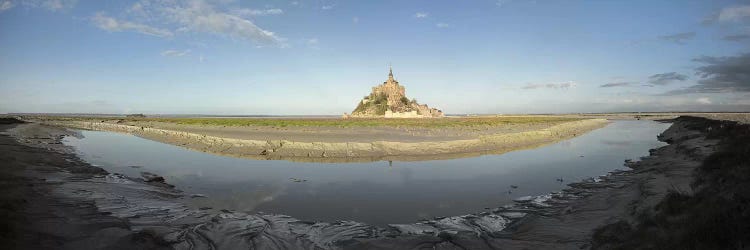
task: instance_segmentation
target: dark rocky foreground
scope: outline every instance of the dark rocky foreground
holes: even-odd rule
[[[573,184],[562,192],[521,199],[516,204],[469,215],[450,217],[380,228],[352,221],[324,222],[306,222],[282,215],[248,213],[227,210],[217,213],[190,209],[176,199],[186,195],[151,176],[138,179],[110,173],[81,161],[60,140],[65,136],[75,136],[69,130],[36,124],[16,124],[0,125],[5,132],[0,137],[1,184],[4,190],[0,196],[0,214],[4,223],[0,231],[4,248],[31,249],[148,249],[162,248],[193,249],[419,249],[568,249],[649,247],[624,244],[637,242],[644,214],[657,216],[663,209],[663,201],[677,191],[686,199],[701,192],[694,188],[695,174],[705,160],[725,151],[727,140],[747,131],[746,125],[695,118],[679,118],[659,139],[671,144],[651,151],[651,155],[636,162],[627,162],[633,171],[623,171]],[[714,179],[708,179],[703,185],[713,185]],[[618,237],[623,230],[629,237]]]
[[[680,118],[686,128],[700,133],[687,133],[662,139],[678,145],[685,141],[706,140],[718,143],[701,147],[683,147],[678,149],[687,152],[683,155],[701,163],[691,173],[692,180],[688,186],[674,186],[667,190],[666,195],[660,195],[658,202],[647,209],[633,210],[631,217],[616,221],[598,228],[594,233],[593,247],[604,249],[750,249],[750,125],[696,118]],[[654,168],[655,172],[666,168]]]

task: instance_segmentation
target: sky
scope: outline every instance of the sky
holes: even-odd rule
[[[700,111],[750,111],[750,1],[685,1],[479,0],[475,1],[405,0],[352,1],[336,0],[297,1],[185,0],[0,0],[0,113],[116,113],[246,115],[338,115],[352,111],[373,86],[386,80],[389,66],[410,97],[450,114]]]

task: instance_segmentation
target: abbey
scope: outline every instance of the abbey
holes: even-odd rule
[[[361,100],[351,115],[344,114],[344,117],[374,117],[397,118],[422,118],[445,117],[442,111],[428,106],[424,104],[420,104],[414,99],[407,99],[405,92],[405,87],[401,85],[394,78],[391,67],[389,71],[388,78],[385,82],[372,88],[372,92]]]

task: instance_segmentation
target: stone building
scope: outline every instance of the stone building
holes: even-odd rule
[[[401,97],[405,97],[405,87],[399,84],[399,82],[395,80],[392,71],[392,67],[389,71],[388,78],[383,84],[373,87],[371,93],[378,94],[383,94],[387,96],[388,101],[388,105],[392,107],[398,106],[399,102],[401,102]]]
[[[424,104],[418,104],[415,100],[411,100],[406,97],[405,87],[401,85],[394,78],[392,68],[389,70],[388,79],[383,83],[372,88],[370,95],[364,97],[360,102],[351,115],[345,114],[344,117],[374,117],[397,118],[418,118],[445,117],[442,111],[428,106]]]

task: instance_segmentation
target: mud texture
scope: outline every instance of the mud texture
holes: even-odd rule
[[[182,192],[153,180],[154,176],[148,175],[146,179],[136,179],[110,173],[81,161],[65,146],[60,143],[62,137],[76,135],[62,128],[31,123],[4,125],[5,132],[0,137],[0,159],[4,163],[2,179],[7,191],[2,195],[3,215],[8,218],[3,243],[17,249],[105,249],[112,248],[135,249],[143,248],[206,249],[495,249],[591,249],[594,230],[603,225],[620,221],[634,221],[637,214],[651,210],[673,189],[688,190],[694,178],[692,173],[705,157],[717,151],[720,138],[706,138],[706,128],[689,119],[678,119],[658,138],[671,144],[651,151],[651,155],[635,162],[625,161],[633,170],[616,172],[575,184],[560,192],[518,199],[515,204],[471,214],[379,227],[353,221],[319,222],[303,221],[284,215],[227,211],[213,212],[191,209],[179,202]]]
[[[634,209],[630,211],[634,216],[605,225],[596,229],[593,238],[593,248],[610,249],[747,249],[750,245],[750,125],[743,121],[733,122],[694,118],[681,118],[678,120],[689,123],[689,128],[695,131],[701,131],[700,135],[682,133],[682,137],[663,138],[667,140],[676,141],[694,140],[703,136],[714,141],[718,140],[718,144],[709,148],[689,147],[683,148],[692,159],[700,161],[700,165],[690,173],[680,172],[681,177],[687,174],[692,175],[692,181],[686,186],[684,182],[667,188],[667,193],[655,204],[649,204],[648,209]]]

